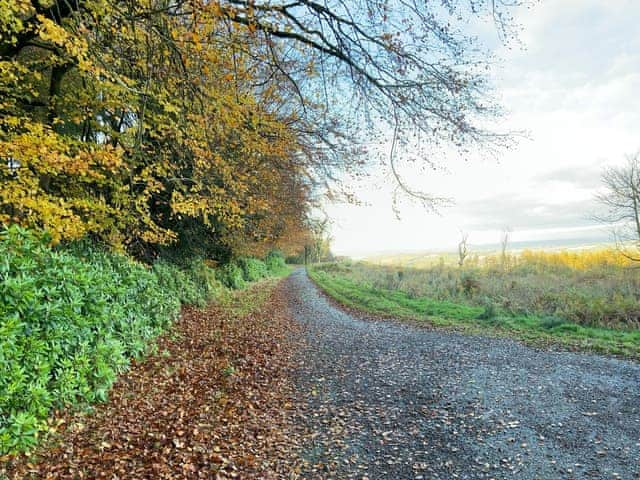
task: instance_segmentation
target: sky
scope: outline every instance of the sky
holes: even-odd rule
[[[519,37],[522,45],[500,46],[494,51],[501,60],[492,73],[494,86],[507,115],[503,121],[509,130],[527,132],[526,138],[519,139],[516,147],[501,153],[498,158],[453,158],[441,161],[443,168],[437,171],[422,172],[405,169],[404,175],[424,191],[453,199],[454,204],[435,214],[414,203],[402,201],[399,220],[392,208],[393,181],[385,174],[374,169],[368,177],[352,187],[363,205],[328,203],[324,208],[331,221],[332,250],[339,255],[360,256],[382,252],[426,251],[455,248],[463,232],[468,233],[471,245],[496,244],[503,230],[510,229],[513,241],[552,241],[582,239],[585,243],[604,241],[610,237],[609,230],[592,219],[599,207],[593,197],[601,188],[601,174],[604,167],[623,163],[626,155],[640,151],[640,31],[637,22],[640,17],[640,0],[543,0],[532,8],[518,11],[515,19],[524,27]]]

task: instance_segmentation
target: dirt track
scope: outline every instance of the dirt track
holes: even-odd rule
[[[537,351],[513,341],[426,330],[392,323],[363,320],[336,308],[320,294],[301,269],[286,280],[290,308],[295,319],[306,327],[308,346],[299,356],[299,367],[295,374],[299,395],[309,401],[304,422],[309,434],[303,453],[308,462],[303,478],[362,479],[591,479],[640,479],[640,365],[591,355]]]

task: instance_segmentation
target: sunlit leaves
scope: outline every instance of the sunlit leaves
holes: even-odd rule
[[[246,28],[231,28],[214,8],[202,10],[158,8],[155,2],[137,2],[128,6],[109,2],[95,2],[89,6],[74,7],[61,19],[47,11],[24,13],[30,24],[15,22],[16,33],[30,34],[30,40],[16,44],[16,55],[0,62],[0,81],[3,131],[0,137],[1,176],[6,186],[0,194],[0,221],[49,229],[55,242],[71,240],[90,234],[123,247],[174,243],[187,220],[201,222],[217,240],[232,249],[248,250],[257,240],[265,248],[289,234],[288,225],[302,231],[307,204],[304,167],[293,165],[301,150],[297,135],[285,124],[295,116],[275,114],[275,89],[252,87],[262,74],[259,61],[251,51],[252,37]]]
[[[32,3],[28,0],[0,0],[0,44],[5,42],[13,44],[17,43],[17,34],[21,32],[24,28],[24,24],[23,20],[32,12],[33,8]]]

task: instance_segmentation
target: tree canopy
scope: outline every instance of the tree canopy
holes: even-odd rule
[[[432,140],[464,145],[490,138],[479,119],[495,112],[495,105],[487,100],[486,57],[462,28],[469,18],[489,16],[504,35],[509,35],[509,9],[517,3],[504,0],[429,1],[383,0],[279,1],[129,0],[0,0],[0,223],[18,223],[46,228],[58,242],[90,235],[140,255],[152,255],[163,245],[197,241],[211,245],[216,256],[299,244],[310,233],[308,214],[320,187],[345,171],[360,173],[367,154],[361,143],[381,121],[389,123],[396,136],[418,132]]]

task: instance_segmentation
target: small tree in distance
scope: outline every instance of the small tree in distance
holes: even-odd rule
[[[606,209],[605,213],[596,217],[601,222],[615,225],[614,234],[618,250],[626,257],[634,261],[640,262],[640,152],[627,157],[627,162],[621,167],[610,167],[604,170],[602,178],[606,191],[600,194],[596,198]]]
[[[507,253],[510,237],[512,229],[510,227],[506,227],[502,232],[500,241],[501,251],[501,260],[502,268],[506,270],[508,258]]]
[[[461,232],[462,237],[458,245],[458,253],[459,257],[458,262],[459,267],[463,266],[465,260],[469,254],[468,233],[464,232]]]

